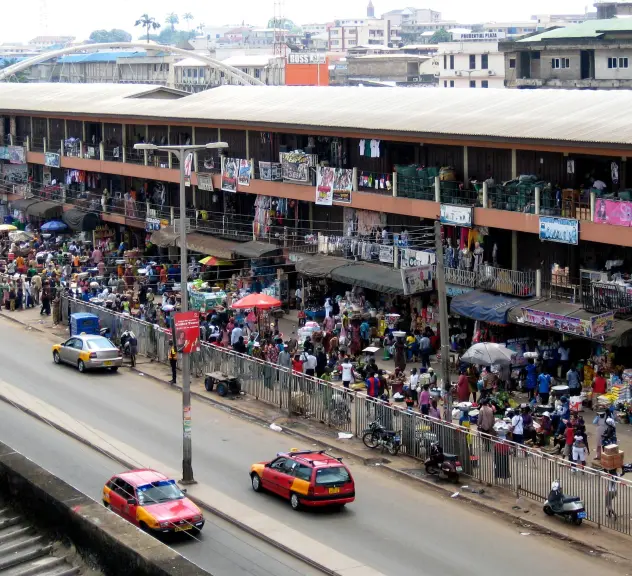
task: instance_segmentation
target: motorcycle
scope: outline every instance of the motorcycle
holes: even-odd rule
[[[559,480],[555,480],[551,486],[551,491],[543,506],[543,512],[549,516],[557,515],[561,517],[565,520],[578,526],[581,525],[582,521],[587,517],[584,504],[580,497],[565,497],[561,489]]]
[[[464,470],[456,455],[448,454],[444,454],[442,447],[438,442],[433,442],[430,448],[430,455],[425,462],[425,471],[430,475],[435,475],[442,479],[446,479],[455,483],[459,483],[459,474]]]
[[[401,447],[401,436],[400,432],[391,431],[386,429],[379,421],[373,421],[363,433],[362,441],[369,448],[374,449],[380,446],[382,447],[382,451],[387,450],[393,456],[397,455]]]

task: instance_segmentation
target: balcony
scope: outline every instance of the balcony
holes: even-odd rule
[[[476,289],[482,289],[519,297],[532,297],[536,295],[536,271],[518,271],[499,268],[483,264],[479,272],[450,268],[445,268],[446,283]]]

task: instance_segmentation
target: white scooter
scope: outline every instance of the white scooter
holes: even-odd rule
[[[587,517],[584,504],[579,497],[565,497],[561,489],[559,480],[555,480],[552,484],[550,493],[543,506],[543,510],[547,515],[552,516],[556,515],[561,517],[567,521],[578,526],[581,525],[582,521]]]

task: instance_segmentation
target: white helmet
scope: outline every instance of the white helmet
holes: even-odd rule
[[[560,485],[559,480],[556,480],[552,482],[551,489],[554,491],[556,491],[560,489]]]
[[[606,419],[606,423],[607,425],[614,426],[615,424],[614,419],[610,417]]]

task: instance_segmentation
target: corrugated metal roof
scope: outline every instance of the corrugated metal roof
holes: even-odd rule
[[[361,87],[255,86],[224,86],[174,100],[154,100],[150,108],[143,99],[132,98],[155,88],[146,85],[86,84],[0,83],[0,111],[39,114],[47,113],[168,119],[232,124],[237,123],[277,126],[351,130],[373,133],[407,133],[422,138],[432,136],[450,136],[632,145],[632,122],[625,121],[632,102],[632,94],[628,91],[524,90],[491,89],[483,90],[466,90],[387,88],[376,90]]]
[[[588,20],[579,24],[552,29],[539,34],[517,40],[516,42],[537,42],[543,40],[580,38],[596,38],[607,32],[613,32],[632,31],[632,23],[629,19],[614,18],[610,19]]]

